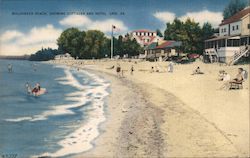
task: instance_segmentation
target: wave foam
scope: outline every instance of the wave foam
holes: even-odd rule
[[[70,108],[79,106],[84,104],[83,101],[87,101],[91,102],[91,110],[87,112],[89,119],[79,128],[72,133],[68,135],[62,140],[58,144],[62,147],[59,150],[51,153],[44,153],[38,156],[44,156],[59,157],[71,154],[81,153],[90,149],[93,147],[92,141],[99,135],[98,127],[101,122],[105,121],[104,106],[104,99],[109,93],[106,91],[110,84],[103,79],[94,74],[89,73],[85,71],[82,71],[84,74],[90,77],[92,82],[98,83],[98,86],[94,86],[81,85],[68,69],[65,70],[66,78],[66,82],[59,81],[59,83],[64,84],[68,84],[74,86],[80,90],[66,95],[66,100],[76,101],[78,102],[70,106]],[[69,105],[63,106],[55,106],[56,110],[52,110],[51,112],[56,111],[56,114],[60,113],[66,113],[70,114]],[[51,113],[48,114],[51,115]]]

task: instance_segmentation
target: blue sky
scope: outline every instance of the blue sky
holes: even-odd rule
[[[229,0],[0,0],[0,55],[13,55],[30,54],[43,46],[56,48],[56,40],[63,30],[69,27],[78,27],[80,30],[99,29],[109,36],[110,32],[110,25],[115,25],[118,27],[117,34],[123,34],[132,30],[139,29],[146,29],[155,30],[158,28],[164,31],[166,22],[171,22],[176,17],[184,20],[188,17],[190,17],[202,24],[207,21],[212,23],[216,27],[222,19],[222,12],[224,8],[229,2]],[[91,12],[99,12],[106,13],[106,15],[49,15],[52,12],[62,12],[66,13],[73,12],[80,12],[84,13]],[[17,14],[21,14],[25,12],[45,12],[47,15],[13,15],[13,13]],[[110,15],[110,12],[115,12],[119,15]],[[120,13],[125,13],[121,15]]]

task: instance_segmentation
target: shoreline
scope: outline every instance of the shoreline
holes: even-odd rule
[[[71,62],[72,66],[78,66],[81,68],[87,67],[88,71],[95,71],[105,78],[111,79],[112,92],[119,92],[122,86],[128,89],[129,93],[120,93],[123,95],[116,95],[120,97],[125,94],[129,95],[132,91],[136,91],[142,97],[131,99],[135,101],[133,105],[137,107],[135,104],[141,104],[143,110],[139,110],[137,114],[141,114],[146,113],[144,108],[153,108],[153,111],[158,111],[157,117],[153,115],[152,111],[142,118],[144,120],[151,116],[151,121],[158,117],[158,122],[151,123],[150,127],[140,120],[131,122],[127,121],[135,115],[135,110],[123,112],[122,106],[116,103],[120,109],[116,111],[110,107],[111,113],[116,113],[116,116],[121,119],[114,124],[110,123],[115,120],[111,115],[101,127],[105,132],[100,134],[95,141],[95,148],[87,152],[80,154],[74,157],[112,157],[116,156],[133,157],[187,157],[185,156],[194,157],[247,157],[247,153],[242,153],[242,149],[231,139],[225,131],[221,130],[221,127],[219,126],[200,111],[192,107],[184,100],[174,93],[163,88],[161,88],[145,80],[145,81],[138,79],[136,75],[132,76],[127,75],[126,78],[118,79],[115,75],[114,70],[107,70],[103,67],[108,67],[114,63],[96,62],[91,66],[81,66],[77,65],[77,62]],[[157,125],[155,134],[159,137],[154,137],[147,135],[140,139],[144,129],[147,130],[153,129],[153,125]],[[114,106],[114,102],[110,101],[108,106]],[[130,82],[130,86],[126,86],[122,84]],[[115,127],[115,131],[110,130],[109,127]],[[146,149],[151,149],[149,153],[145,153]],[[154,138],[154,140],[148,140],[148,138]],[[112,143],[107,146],[111,139]],[[133,128],[137,130],[131,132]],[[154,148],[154,146],[159,146],[159,148]],[[238,92],[229,92],[233,94]],[[118,84],[120,88],[116,88]],[[143,130],[139,130],[141,126]],[[151,145],[155,143],[159,145]],[[117,133],[119,130],[119,136]],[[107,136],[113,136],[111,138]]]
[[[125,79],[117,80],[115,75],[110,74],[96,70],[91,69],[85,70],[95,74],[111,81],[111,94],[108,96],[107,101],[108,105],[107,109],[108,109],[106,121],[101,124],[99,128],[100,134],[97,139],[93,140],[94,148],[90,150],[74,156],[74,158],[89,157],[137,157],[142,155],[152,157],[163,157],[162,153],[157,153],[156,156],[154,152],[148,153],[153,150],[149,148],[159,148],[156,150],[162,150],[159,145],[162,143],[160,139],[155,139],[155,137],[151,137],[152,141],[156,142],[148,144],[142,144],[133,143],[126,140],[129,139],[133,142],[133,139],[138,139],[136,133],[139,131],[137,126],[134,125],[140,123],[142,124],[145,120],[143,119],[136,121],[138,114],[145,113],[149,114],[153,112],[160,114],[161,110],[146,102],[141,94],[137,91],[135,86],[132,82]],[[147,133],[151,132],[155,134],[156,137],[160,135],[160,128],[161,120],[160,115],[155,115],[154,118],[150,119],[153,123],[149,124],[147,128],[142,129],[141,133]],[[138,149],[139,144],[141,148],[144,145],[144,149]],[[157,123],[155,123],[155,118],[157,118]],[[152,128],[155,124],[156,129]],[[130,94],[126,94],[129,90]],[[147,112],[144,111],[150,108]],[[138,101],[138,95],[140,98]]]

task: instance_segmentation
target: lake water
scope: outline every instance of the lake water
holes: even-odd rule
[[[109,92],[109,82],[102,78],[94,74],[89,73],[83,70],[77,70],[74,68],[70,68],[63,66],[59,66],[37,62],[5,60],[0,60],[0,155],[9,154],[17,154],[17,158],[22,158],[42,156],[64,157],[68,157],[74,154],[86,151],[93,147],[93,141],[99,134],[98,126],[105,120],[105,101]],[[27,94],[25,86],[27,82],[33,86],[38,82],[42,88],[46,88],[48,93],[37,97]],[[13,72],[9,73],[7,68],[8,64],[13,64]]]

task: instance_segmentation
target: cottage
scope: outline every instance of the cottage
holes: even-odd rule
[[[68,53],[64,53],[66,54],[62,54],[56,55],[54,59],[57,60],[63,59],[64,60],[71,60],[75,58],[71,57],[72,56]]]
[[[227,19],[224,19],[220,25],[219,26],[219,36],[206,40],[205,43],[204,60],[208,62],[224,62],[231,65],[236,63],[241,57],[245,56],[249,56],[250,34],[249,36],[250,28],[250,7],[247,7]]]
[[[149,45],[145,48],[145,55],[146,59],[152,60],[153,59],[158,59],[158,61],[166,61],[169,57],[178,55],[178,48],[179,47],[181,46],[181,42],[177,41],[163,41],[159,42],[154,42]]]

